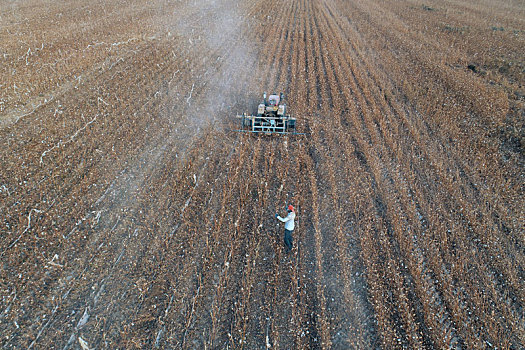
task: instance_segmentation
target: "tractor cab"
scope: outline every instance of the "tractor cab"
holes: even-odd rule
[[[277,95],[270,95],[268,99],[268,106],[278,106],[280,101],[280,97]]]

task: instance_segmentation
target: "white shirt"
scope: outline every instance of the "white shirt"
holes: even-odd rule
[[[287,216],[284,218],[283,218],[280,216],[277,217],[280,221],[285,222],[285,229],[291,231],[295,230],[294,229],[294,226],[295,212],[291,211],[293,212],[289,212]]]

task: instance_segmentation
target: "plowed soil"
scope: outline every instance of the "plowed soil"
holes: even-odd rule
[[[229,0],[31,1],[0,2],[0,342],[4,349],[182,348],[187,349],[444,349],[523,349],[525,342],[525,165],[525,61],[525,8],[522,1],[304,0],[237,1]],[[258,136],[236,132],[236,114],[255,111],[263,92],[283,94],[302,135]],[[274,213],[285,216],[288,203],[295,205],[297,216],[293,252],[285,253],[282,227]]]

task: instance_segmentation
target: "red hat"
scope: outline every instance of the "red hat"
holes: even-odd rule
[[[294,211],[294,207],[290,204],[288,207],[288,210]]]

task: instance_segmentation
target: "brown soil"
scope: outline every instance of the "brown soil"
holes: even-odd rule
[[[5,2],[0,5],[0,338],[1,348],[58,349],[115,348],[252,349],[487,348],[520,349],[525,343],[524,131],[525,9],[520,1],[406,1],[282,0],[260,1],[211,0],[47,1]],[[263,92],[283,92],[302,136],[257,136],[235,133],[237,113],[253,112]],[[285,253],[282,226],[273,215],[284,215],[288,202],[298,209],[293,253]]]

